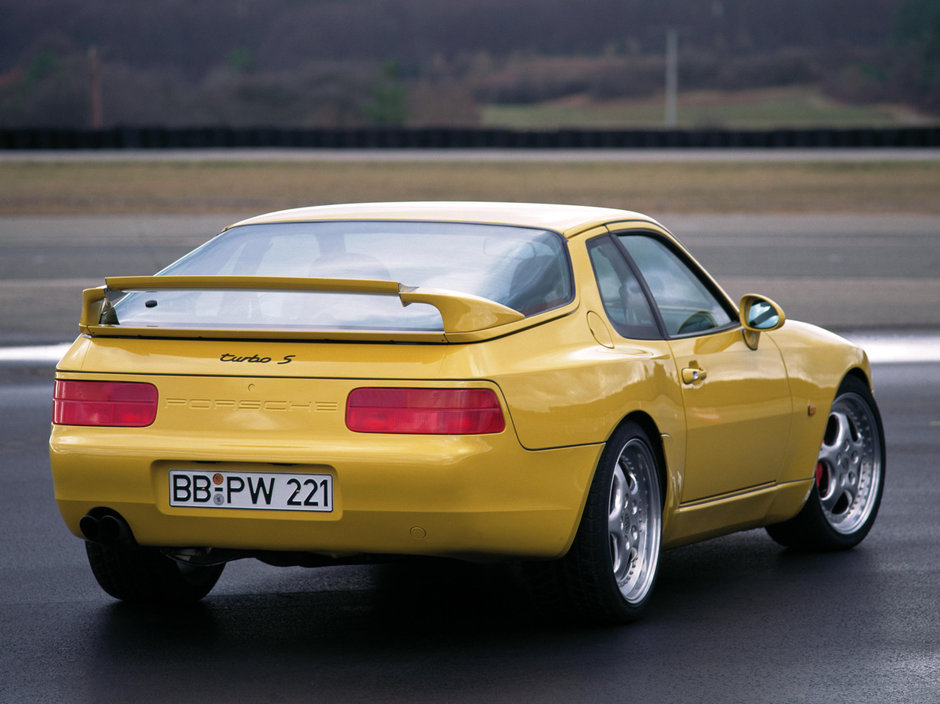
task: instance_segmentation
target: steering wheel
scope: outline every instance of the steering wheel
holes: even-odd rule
[[[687,317],[679,327],[676,334],[680,334],[701,331],[716,327],[717,325],[715,320],[709,312],[704,310],[699,310]]]

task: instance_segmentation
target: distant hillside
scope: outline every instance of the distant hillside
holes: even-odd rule
[[[940,3],[936,0],[480,0],[462,2],[431,0],[155,0],[144,3],[107,0],[0,0],[0,125],[85,126],[92,118],[92,71],[97,71],[103,124],[351,125],[372,123],[478,125],[486,105],[536,105],[570,98],[593,103],[649,98],[663,89],[665,30],[675,28],[679,31],[680,87],[685,91],[735,91],[812,85],[830,97],[850,102],[889,102],[940,112]],[[88,56],[94,46],[97,65]]]

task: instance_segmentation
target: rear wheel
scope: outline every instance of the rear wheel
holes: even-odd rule
[[[549,591],[554,601],[553,608],[576,612],[589,620],[610,623],[623,623],[637,619],[646,605],[658,572],[662,523],[662,503],[658,462],[647,434],[635,423],[626,423],[609,440],[601,457],[589,494],[577,535],[567,555],[560,561],[536,567],[532,576],[540,582],[534,586],[537,593]]]
[[[139,603],[189,603],[197,601],[209,593],[219,578],[225,565],[199,566],[181,563],[165,556],[158,549],[149,547],[104,545],[86,541],[86,550],[90,566],[99,585],[109,594],[118,599]]]
[[[866,384],[854,377],[848,377],[841,386],[833,403],[817,461],[814,484],[806,503],[798,515],[788,521],[767,527],[767,531],[774,540],[786,546],[811,550],[832,550],[853,548],[867,535],[875,520],[882,497],[885,472],[885,448],[883,428],[878,408]]]

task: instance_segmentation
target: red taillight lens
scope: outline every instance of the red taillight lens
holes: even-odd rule
[[[350,430],[368,433],[429,434],[484,434],[501,432],[506,426],[496,393],[489,389],[370,388],[359,388],[352,391],[347,399],[346,424]]]
[[[154,423],[158,402],[158,392],[155,386],[148,383],[56,380],[54,394],[53,423],[65,425],[128,427],[143,427]]]

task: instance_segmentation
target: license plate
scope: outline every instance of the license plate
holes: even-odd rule
[[[194,507],[205,508],[329,512],[333,512],[333,476],[328,474],[298,474],[265,472],[170,470],[169,475],[169,502],[171,507]]]

